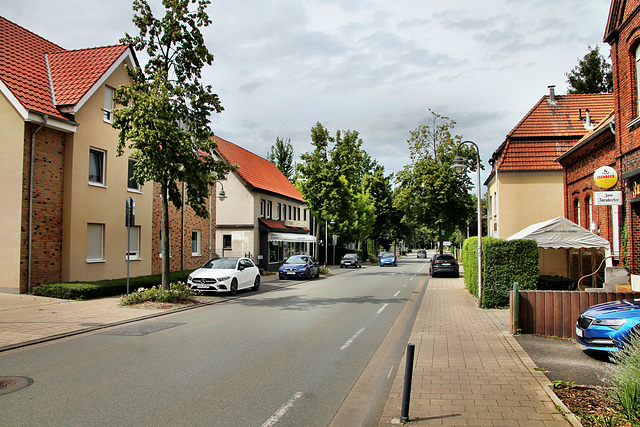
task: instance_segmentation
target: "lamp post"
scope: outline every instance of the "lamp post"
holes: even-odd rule
[[[218,195],[219,200],[222,201],[227,198],[222,182],[218,180],[215,180],[213,185],[210,190],[209,205],[209,259],[213,258],[212,257],[212,248],[211,250],[212,242],[212,222],[211,218],[212,214],[212,200],[215,187],[215,183],[219,183],[221,185],[221,189]],[[224,246],[223,249],[224,251]]]
[[[325,266],[327,265],[328,261],[328,221],[325,217]],[[335,223],[334,219],[332,218],[330,222],[331,225],[333,226]],[[335,262],[335,246],[334,248],[334,264]]]
[[[462,172],[467,168],[463,161],[466,160],[459,155],[460,147],[464,144],[472,144],[475,148],[477,155],[477,215],[478,237],[478,246],[477,250],[478,254],[478,307],[482,309],[482,209],[480,171],[481,164],[479,148],[474,142],[468,140],[462,142],[458,145],[455,159],[451,167],[457,174]]]

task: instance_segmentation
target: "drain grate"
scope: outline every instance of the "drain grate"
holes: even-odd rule
[[[104,331],[99,334],[102,335],[131,336],[142,336],[179,326],[184,325],[184,323],[167,323],[157,322],[153,323],[148,323],[132,324]]]
[[[18,391],[27,387],[34,383],[33,379],[27,377],[19,376],[14,377],[0,377],[0,395],[12,393]]]

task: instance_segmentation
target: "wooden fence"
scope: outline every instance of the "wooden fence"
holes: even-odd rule
[[[573,291],[519,291],[519,302],[518,319],[514,319],[513,290],[510,297],[511,327],[511,333],[532,334],[565,338],[575,338],[575,324],[581,312],[593,305],[610,301],[640,298],[640,293],[635,292],[595,292]]]

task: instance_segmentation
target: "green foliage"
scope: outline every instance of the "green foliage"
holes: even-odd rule
[[[486,237],[482,237],[482,261],[483,265],[482,286],[482,307],[487,308],[499,308],[508,306],[509,300],[509,294],[514,282],[518,282],[521,290],[536,289],[539,274],[538,261],[538,250],[536,242],[531,240],[513,240],[509,241]],[[477,235],[463,241],[462,258],[466,285],[471,294],[477,296],[478,268]]]
[[[330,273],[330,269],[329,268],[324,266],[320,266],[320,274],[324,275],[328,275]]]
[[[120,301],[121,305],[125,306],[138,304],[150,301],[154,302],[177,303],[193,303],[197,301],[195,298],[195,293],[185,284],[181,282],[176,283],[172,283],[169,290],[165,290],[157,288],[154,285],[151,289],[140,288],[136,291],[128,295],[122,297]]]
[[[40,296],[55,298],[77,300],[85,300],[126,294],[127,289],[126,278],[106,280],[92,282],[79,282],[65,283],[43,284],[34,288],[33,293]],[[161,275],[149,275],[151,276],[130,277],[129,284],[130,289],[149,288],[161,284]],[[171,272],[170,279],[173,282],[186,282],[188,275],[194,270],[188,270],[184,271]]]
[[[582,60],[578,59],[578,64],[571,72],[565,73],[568,79],[567,81],[570,85],[569,94],[575,94],[602,93],[613,93],[613,78],[611,66],[604,57],[600,54],[598,45],[593,49],[588,45],[589,50]]]
[[[562,380],[556,380],[552,382],[554,390],[555,389],[561,389],[570,388],[574,386],[576,384],[573,382],[566,382]]]
[[[613,358],[616,364],[608,368],[606,374],[605,379],[610,383],[614,390],[614,394],[622,408],[624,417],[631,423],[640,423],[640,334],[637,329],[630,333],[623,349],[613,355]]]
[[[291,181],[293,177],[294,169],[293,159],[294,157],[294,150],[290,139],[284,140],[278,137],[277,136],[275,145],[271,147],[267,154],[267,159],[276,165],[279,170]]]

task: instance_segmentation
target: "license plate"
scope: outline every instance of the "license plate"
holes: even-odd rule
[[[198,284],[197,287],[199,289],[208,289],[211,287],[207,284]]]
[[[582,338],[583,336],[583,330],[579,329],[581,328],[576,327],[576,334],[577,336]]]
[[[290,271],[286,273],[289,275],[294,275],[297,273]]]
[[[448,263],[443,263],[442,266],[449,266],[452,264]]]

